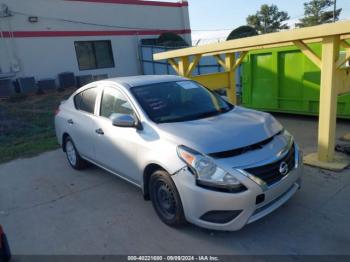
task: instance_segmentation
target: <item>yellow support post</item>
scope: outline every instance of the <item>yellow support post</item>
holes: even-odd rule
[[[318,56],[318,55],[313,52],[303,41],[294,41],[294,44],[300,49],[303,54],[307,57],[316,65],[320,68],[321,68],[322,64],[321,60]]]
[[[200,55],[196,55],[191,63],[189,64],[188,69],[186,73],[186,76],[189,76],[187,77],[191,76],[193,71],[198,64],[202,56]]]
[[[189,68],[189,57],[185,56],[187,57],[180,57],[178,64],[179,75],[184,76],[182,77],[187,77],[187,73]]]
[[[316,166],[320,166],[326,169],[335,170],[342,170],[349,164],[345,159],[335,158],[335,137],[337,113],[337,100],[339,80],[337,67],[336,63],[339,59],[340,41],[339,36],[326,36],[322,42],[321,83],[319,124],[318,141],[318,153],[309,155],[305,157],[305,162],[310,165]]]
[[[242,51],[244,52],[241,52],[240,56],[236,61],[232,69],[235,70],[236,70],[243,61],[246,56],[248,53],[247,51]]]
[[[169,59],[168,60],[168,61],[173,68],[176,72],[178,75],[179,73],[179,69],[178,65],[175,60],[176,59],[171,58]]]
[[[322,45],[322,67],[320,98],[319,135],[319,143],[318,154],[319,160],[326,162],[331,162],[334,158],[335,138],[337,103],[337,68],[335,64],[339,57],[339,47],[340,41],[339,37],[334,36],[324,38]]]
[[[228,53],[230,54],[226,54],[225,59],[226,70],[228,70],[229,78],[229,84],[227,88],[227,95],[229,102],[231,102],[233,104],[237,104],[236,89],[236,81],[235,70],[233,70],[233,68],[235,64],[235,53]]]
[[[214,56],[218,63],[220,65],[226,70],[224,71],[229,71],[229,69],[227,69],[227,65],[226,65],[225,61],[223,61],[220,55],[216,55]]]

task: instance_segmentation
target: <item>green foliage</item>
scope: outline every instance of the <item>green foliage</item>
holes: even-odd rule
[[[269,5],[265,4],[263,5],[262,5],[259,11],[257,11],[255,15],[249,15],[246,20],[248,25],[251,26],[261,33],[269,33],[278,31],[282,29],[289,29],[289,25],[282,23],[290,18],[287,12],[283,11],[279,11],[278,7],[275,5]]]
[[[227,38],[227,40],[230,40],[242,38],[246,37],[253,36],[257,35],[258,33],[255,29],[249,26],[241,26],[233,30]]]
[[[54,121],[54,113],[61,101],[65,99],[76,90],[72,89],[60,93],[46,94],[39,96],[30,96],[16,95],[7,100],[0,103],[0,163],[9,161],[21,157],[27,157],[36,155],[40,153],[58,148],[57,140],[55,136]]]
[[[326,23],[330,23],[334,21],[334,11],[328,9],[334,5],[334,1],[332,0],[311,0],[311,1],[304,3],[304,13],[305,17],[299,20],[301,21],[295,25],[298,27],[305,27],[318,25]],[[335,20],[336,22],[339,18],[340,13],[341,14],[342,9],[337,9],[335,13]]]

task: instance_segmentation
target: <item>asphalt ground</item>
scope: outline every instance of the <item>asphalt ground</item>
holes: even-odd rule
[[[32,158],[15,160],[0,166],[0,221],[6,232],[14,255],[98,255],[177,254],[226,255],[233,254],[262,255],[266,254],[295,255],[350,255],[350,169],[337,173],[322,170],[306,166],[302,189],[287,203],[270,215],[235,232],[222,232],[207,230],[191,225],[176,229],[167,226],[159,220],[150,202],[145,202],[139,189],[96,167],[79,172],[70,168],[62,151],[57,150]],[[306,154],[316,150],[317,119],[310,117],[299,117],[284,115],[276,116],[293,135]],[[340,121],[337,128],[337,136],[339,137],[350,131],[350,121]]]

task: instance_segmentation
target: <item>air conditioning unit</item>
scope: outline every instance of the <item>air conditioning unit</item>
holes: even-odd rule
[[[21,77],[17,79],[17,82],[20,89],[20,92],[23,94],[34,94],[37,92],[37,88],[35,78],[33,77]]]
[[[38,89],[44,93],[51,92],[55,91],[57,88],[55,79],[51,78],[46,78],[48,79],[42,79],[37,82]]]
[[[75,87],[76,83],[75,82],[75,76],[73,72],[63,72],[65,73],[60,73],[58,76],[60,88],[63,89]]]
[[[15,92],[15,90],[11,79],[9,78],[5,79],[0,79],[0,98],[7,98],[14,94]]]
[[[81,75],[76,77],[77,87],[81,87],[90,83],[94,81],[93,76],[91,75]]]

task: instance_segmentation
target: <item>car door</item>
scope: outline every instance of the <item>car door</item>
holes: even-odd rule
[[[96,121],[95,129],[96,133],[95,145],[97,162],[106,168],[120,175],[137,184],[140,184],[141,179],[137,161],[139,152],[138,148],[141,142],[140,131],[135,128],[129,128],[113,126],[110,118],[114,113],[121,114],[136,115],[134,110],[129,100],[123,92],[118,87],[105,86],[100,99],[99,116]]]
[[[96,117],[94,113],[98,94],[98,87],[92,87],[87,89],[86,89],[74,96],[74,104],[75,108],[72,109],[72,111],[67,120],[68,128],[68,132],[72,139],[80,155],[93,160],[95,156],[93,139],[95,137],[94,126],[94,122]]]

